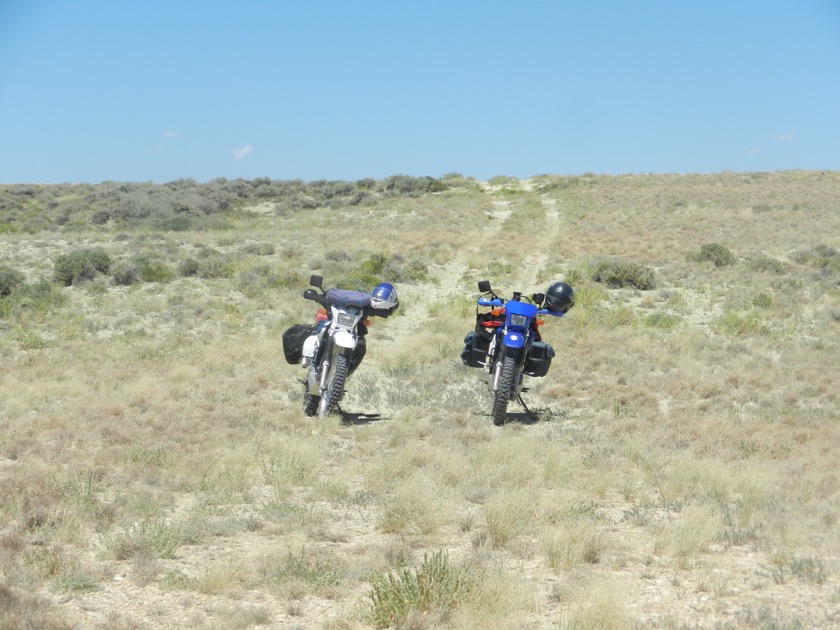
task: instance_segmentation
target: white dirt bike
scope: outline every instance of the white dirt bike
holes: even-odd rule
[[[302,297],[324,306],[326,317],[317,323],[302,345],[302,366],[307,369],[303,406],[305,415],[323,417],[338,408],[338,404],[344,396],[346,379],[359,364],[365,352],[364,332],[359,329],[366,326],[366,317],[370,308],[370,294],[362,291],[335,289],[323,290],[323,277],[313,274],[310,278],[310,284],[320,290],[306,289]]]

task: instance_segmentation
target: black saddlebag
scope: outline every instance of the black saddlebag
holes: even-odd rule
[[[469,332],[464,339],[464,347],[461,353],[461,359],[463,364],[469,367],[483,367],[486,361],[487,352],[492,336],[484,331]]]
[[[529,353],[524,366],[524,373],[529,376],[538,377],[543,377],[548,373],[552,360],[555,356],[555,352],[552,346],[544,342],[535,341]]]
[[[282,337],[283,349],[286,361],[290,364],[298,364],[302,359],[302,350],[305,339],[312,333],[312,325],[301,324],[299,325],[293,325],[282,333]]]

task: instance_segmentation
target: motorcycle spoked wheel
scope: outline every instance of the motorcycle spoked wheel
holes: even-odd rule
[[[507,415],[507,408],[511,395],[515,370],[515,360],[511,357],[505,357],[502,364],[500,377],[494,395],[494,399],[492,411],[492,418],[494,425],[501,426],[505,424]]]
[[[319,417],[323,417],[332,411],[343,396],[345,382],[347,375],[348,367],[347,358],[343,355],[337,355],[332,363],[327,383],[327,390],[321,397],[317,408]]]

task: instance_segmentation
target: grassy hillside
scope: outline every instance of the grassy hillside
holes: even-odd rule
[[[353,182],[232,181],[0,188],[0,627],[77,628],[445,628],[555,628],[840,628],[840,204],[840,172],[783,172],[738,174],[497,178],[485,183],[458,176]],[[477,282],[488,278],[499,293],[543,291],[554,280],[568,280],[578,292],[575,309],[542,329],[558,354],[547,377],[532,380],[526,398],[538,421],[512,403],[509,424],[494,428],[489,416],[491,401],[481,374],[458,361],[463,337],[473,326]],[[329,285],[368,289],[381,279],[395,282],[403,304],[397,315],[372,325],[365,362],[350,379],[342,413],[321,421],[302,415],[302,369],[284,363],[279,336],[287,326],[312,319],[314,306],[300,298],[310,273],[321,273]]]

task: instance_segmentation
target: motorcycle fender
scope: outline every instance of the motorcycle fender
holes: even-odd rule
[[[506,348],[510,348],[519,349],[523,348],[525,343],[525,337],[522,333],[516,332],[509,332],[504,335],[503,344]]]
[[[304,363],[304,367],[306,367],[311,363],[314,358],[318,348],[319,342],[317,335],[311,335],[305,339],[302,349],[302,354]]]
[[[317,396],[320,394],[320,383],[319,376],[314,366],[311,366],[307,373],[307,387],[310,395]]]
[[[334,340],[337,346],[349,349],[354,349],[357,343],[356,338],[353,334],[344,330],[335,331]]]

